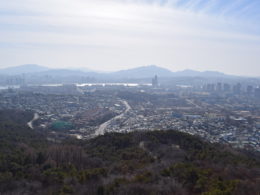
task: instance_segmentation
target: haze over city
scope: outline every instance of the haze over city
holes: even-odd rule
[[[260,195],[260,24],[260,0],[0,0],[0,195],[127,195]]]
[[[260,60],[260,11],[260,1],[256,0],[207,0],[150,0],[97,0],[93,1],[87,0],[47,0],[43,1],[37,0],[12,0],[0,2],[0,68],[32,63],[39,64],[53,68],[86,68],[104,71],[112,71],[132,68],[151,64],[155,64],[173,71],[192,69],[201,71],[214,70],[234,75],[255,76],[260,76],[259,64]]]

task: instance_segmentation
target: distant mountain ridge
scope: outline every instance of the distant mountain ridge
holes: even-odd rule
[[[231,75],[227,75],[223,73],[216,71],[206,71],[202,72],[193,70],[186,69],[186,70],[175,72],[174,71],[174,76],[178,76],[193,77],[222,77],[229,76]]]
[[[182,71],[173,72],[165,68],[160,67],[155,65],[150,65],[148,66],[143,66],[131,69],[123,70],[112,73],[115,76],[126,78],[130,77],[133,78],[141,78],[154,77],[152,76],[157,75],[160,77],[221,77],[230,76],[223,73],[215,71],[205,71],[203,72],[192,70],[187,69]]]
[[[121,78],[127,79],[131,78],[135,79],[144,78],[149,78],[155,76],[153,75],[157,75],[160,77],[226,77],[231,76],[220,72],[214,71],[206,71],[202,72],[188,69],[186,70],[174,72],[165,68],[160,67],[155,65],[143,66],[135,68],[113,72],[104,73],[106,72],[89,71],[91,69],[85,69],[85,71],[81,69],[52,69],[42,66],[35,64],[24,64],[26,65],[17,66],[8,68],[0,69],[0,74],[5,75],[12,75],[31,74],[35,74],[40,75],[44,74],[61,76],[82,76],[112,78],[122,79]]]
[[[32,73],[41,72],[49,70],[49,68],[35,64],[27,64],[23,65],[17,66],[5,68],[4,69],[0,69],[0,74],[13,75],[25,74]]]
[[[171,77],[173,73],[173,72],[167,69],[159,67],[155,65],[152,65],[148,66],[144,66],[131,69],[118,71],[113,73],[110,73],[114,76],[125,78],[130,78],[128,77],[135,78],[140,78],[153,77],[154,75],[158,75],[161,77]]]

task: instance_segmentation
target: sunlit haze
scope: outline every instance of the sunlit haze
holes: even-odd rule
[[[54,68],[87,68],[95,70],[108,71],[118,70],[153,64],[175,71],[187,69],[191,69],[203,71],[208,70],[214,70],[236,75],[255,76],[260,76],[260,0],[254,0],[150,0],[93,0],[7,0],[1,0],[0,7],[0,68],[32,63]]]

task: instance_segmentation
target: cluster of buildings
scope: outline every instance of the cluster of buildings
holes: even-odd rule
[[[59,94],[50,94],[49,91],[47,93],[43,93],[17,90],[7,90],[0,93],[0,109],[10,109],[31,110],[39,115],[38,119],[33,126],[38,129],[50,131],[52,130],[52,126],[57,122],[63,122],[70,123],[73,128],[69,129],[65,132],[58,132],[64,136],[68,135],[75,135],[80,134],[86,136],[93,134],[100,124],[109,119],[119,114],[125,110],[122,104],[110,94],[104,94],[99,92],[73,95],[69,93],[65,95]],[[58,133],[52,131],[52,136]]]
[[[190,94],[186,96],[182,96],[169,94],[164,94],[155,92],[151,94],[137,91],[136,92],[132,91],[132,99],[130,94],[126,99],[131,107],[131,109],[120,118],[111,121],[106,128],[106,132],[126,132],[137,131],[160,130],[176,130],[199,136],[213,143],[219,142],[231,145],[238,148],[246,148],[260,151],[260,102],[255,101],[255,99],[245,100],[236,96],[227,98],[225,97],[217,97],[211,94],[204,95]]]
[[[208,141],[229,144],[235,147],[252,149],[260,151],[260,99],[249,96],[246,98],[242,95],[219,95],[215,91],[223,92],[233,90],[232,93],[244,93],[248,92],[257,94],[258,90],[253,87],[249,86],[245,90],[240,84],[236,84],[232,87],[227,84],[207,84],[203,90],[215,93],[199,93],[195,90],[194,92],[184,93],[180,90],[175,92],[158,86],[158,78],[156,75],[153,80],[153,87],[149,86],[108,86],[96,87],[86,86],[74,88],[76,86],[55,86],[58,88],[42,87],[28,87],[15,90],[8,90],[0,92],[0,109],[20,109],[31,110],[40,116],[35,123],[34,128],[49,131],[49,140],[67,136],[74,136],[80,139],[87,139],[97,135],[96,131],[105,132],[124,132],[139,131],[162,130],[176,130],[199,136]],[[52,129],[53,124],[62,124],[62,121],[71,124],[69,129],[58,131]]]
[[[248,85],[243,85],[240,83],[233,84],[223,83],[217,82],[219,83],[207,84],[203,85],[202,89],[207,92],[213,92],[226,93],[230,93],[238,95],[242,94],[246,94],[250,96],[255,96],[256,98],[260,98],[260,89],[258,86]]]

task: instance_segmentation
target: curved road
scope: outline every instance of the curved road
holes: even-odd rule
[[[98,129],[95,131],[95,135],[97,136],[100,135],[104,135],[105,131],[105,130],[110,123],[114,120],[122,118],[126,112],[127,113],[130,109],[131,111],[131,106],[129,105],[127,101],[123,100],[119,100],[125,105],[126,108],[124,112],[122,114],[118,115],[111,119],[100,125]]]
[[[34,113],[34,116],[32,120],[27,123],[28,126],[32,129],[33,129],[33,122],[37,120],[38,118],[39,120],[39,114],[38,113]]]

